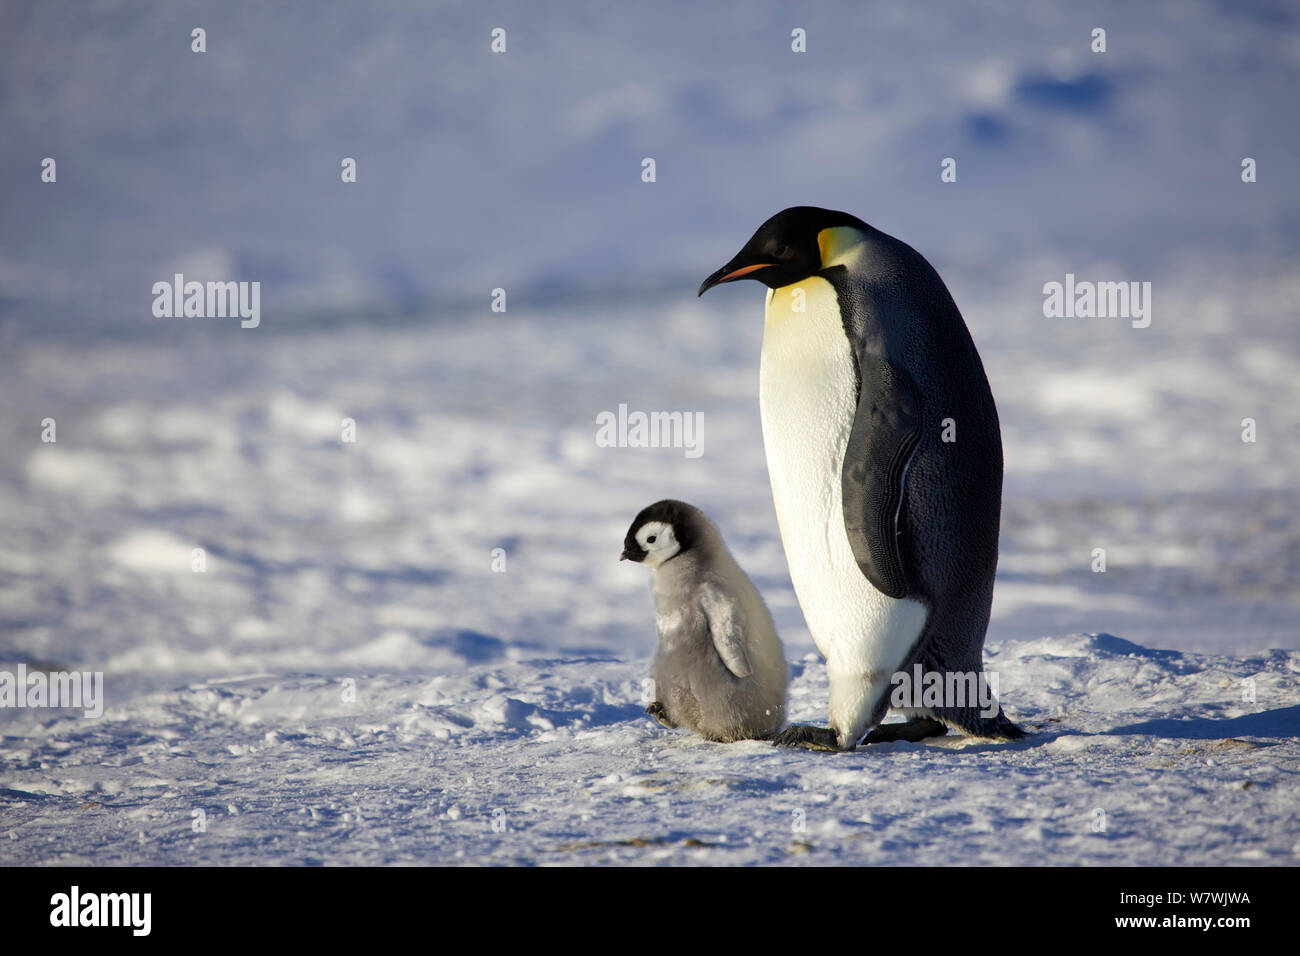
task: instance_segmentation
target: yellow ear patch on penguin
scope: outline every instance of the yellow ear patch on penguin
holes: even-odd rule
[[[846,263],[852,258],[864,238],[862,232],[852,226],[838,226],[825,229],[818,232],[817,239],[822,269]]]

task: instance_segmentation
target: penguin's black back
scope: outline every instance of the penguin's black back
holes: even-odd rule
[[[960,633],[932,634],[946,663],[961,669],[981,670],[981,649],[988,619],[997,559],[1003,465],[1000,429],[994,399],[978,352],[950,292],[928,261],[907,244],[868,226],[865,254],[854,271],[838,265],[822,273],[836,290],[859,381],[884,359],[908,374],[920,398],[920,436],[907,468],[898,520],[899,552],[908,595],[925,601],[942,626],[950,620],[966,622],[942,629]],[[946,418],[955,421],[955,442],[942,441]]]

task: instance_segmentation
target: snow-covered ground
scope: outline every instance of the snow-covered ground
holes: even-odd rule
[[[1150,651],[1103,634],[1014,643],[991,657],[1036,736],[1012,745],[975,744],[952,737],[925,744],[888,744],[840,755],[778,749],[763,743],[713,744],[663,729],[640,714],[645,663],[570,656],[492,664],[437,676],[368,675],[359,681],[356,702],[343,703],[337,679],[297,674],[214,679],[136,698],[94,723],[70,719],[23,724],[6,744],[9,771],[1,826],[5,862],[190,864],[581,863],[1117,864],[1121,865],[1297,863],[1296,730],[1300,696],[1300,653],[1279,651],[1246,659]],[[815,720],[824,706],[826,683],[819,658],[810,654],[794,664],[793,715]],[[1258,706],[1238,703],[1241,680],[1255,677]]]
[[[988,285],[964,296],[1005,420],[1008,472],[1001,569],[988,657],[1009,711],[1037,733],[1017,745],[891,744],[842,756],[711,744],[662,729],[640,713],[655,631],[646,571],[616,560],[627,524],[642,505],[671,494],[707,509],[772,606],[792,664],[793,719],[824,716],[826,684],[789,586],[766,481],[756,409],[759,290],[708,303],[683,294],[652,309],[571,316],[533,311],[319,331],[177,329],[173,341],[16,342],[0,363],[12,400],[5,416],[0,594],[6,636],[0,665],[104,671],[107,708],[99,721],[62,711],[0,711],[0,858],[7,862],[764,861],[1150,863],[1295,862],[1300,848],[1300,634],[1296,633],[1297,494],[1269,477],[1295,468],[1296,445],[1275,439],[1243,446],[1234,421],[1246,407],[1295,434],[1295,340],[1268,337],[1269,307],[1253,315],[1261,337],[1251,349],[1183,348],[1158,328],[1129,332],[1134,347],[1059,363],[1034,354],[1043,316],[1014,320],[1011,294]],[[704,412],[703,451],[597,447],[596,415],[618,406]],[[58,443],[40,444],[38,423],[56,418]],[[1095,363],[1107,369],[1095,387],[1077,368]],[[1091,571],[1093,547],[1107,548],[1107,571]],[[356,420],[356,442],[340,442],[342,419]],[[191,570],[194,547],[205,549],[206,571]]]
[[[314,5],[304,23],[277,7],[102,5],[84,18],[57,4],[6,4],[0,18],[0,593],[0,667],[103,672],[105,714],[0,707],[0,863],[706,862],[1292,864],[1300,861],[1300,271],[1300,196],[1282,172],[1299,143],[1293,100],[1300,43],[1293,12],[1264,5],[961,5],[940,16],[914,4],[807,10],[760,2],[539,13],[541,6]],[[771,606],[792,667],[792,718],[824,719],[826,678],[792,594],[769,493],[756,403],[762,292],[746,283],[697,300],[693,290],[772,212],[797,201],[844,207],[920,248],[947,281],[980,349],[1002,417],[1007,467],[999,574],[987,656],[1008,712],[1035,733],[1012,745],[935,740],[835,755],[698,741],[641,715],[655,633],[648,574],[617,559],[628,523],[650,501],[678,496],[708,512]],[[263,323],[152,318],[150,285],[180,269],[192,278],[263,281]],[[1152,321],[1044,317],[1043,286],[1070,273],[1087,280],[1152,282]],[[596,418],[620,408],[703,415],[700,450],[600,447]],[[511,52],[492,60],[487,31],[508,26]],[[357,155],[355,193],[338,182],[339,158]],[[57,185],[36,179],[41,156],[59,158]],[[809,53],[788,54],[791,27],[807,26]],[[207,24],[209,53],[188,53],[193,25]],[[1095,25],[1108,27],[1109,53],[1087,52]],[[1241,157],[1259,159],[1259,183],[1240,182]],[[938,162],[958,158],[958,183],[940,184]],[[658,157],[658,182],[639,181],[644,156]],[[489,310],[496,286],[509,291],[505,314]]]

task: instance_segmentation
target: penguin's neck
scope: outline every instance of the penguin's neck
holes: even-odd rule
[[[654,570],[652,577],[652,590],[658,607],[662,602],[669,607],[680,601],[683,593],[690,590],[692,583],[700,576],[702,555],[697,548],[692,548],[676,555]]]
[[[866,253],[866,244],[870,238],[869,234],[851,226],[839,226],[821,230],[817,237],[822,269],[843,266],[850,269],[859,268]]]

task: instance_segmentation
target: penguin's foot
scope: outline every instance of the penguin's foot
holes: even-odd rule
[[[807,725],[791,725],[777,735],[774,740],[775,746],[800,747],[815,750],[837,752],[841,749],[838,745],[838,735],[834,729]]]
[[[941,721],[926,717],[917,717],[901,723],[877,725],[864,739],[862,743],[869,744],[902,741],[918,741],[926,738],[945,735],[949,728]]]
[[[671,720],[668,715],[666,710],[661,702],[655,701],[645,708],[645,713],[652,717],[662,725],[670,729],[676,729],[678,725]]]
[[[1009,719],[1000,708],[995,718],[986,718],[967,709],[945,715],[952,729],[968,736],[1000,741],[1012,741],[1028,736],[1027,732]]]

